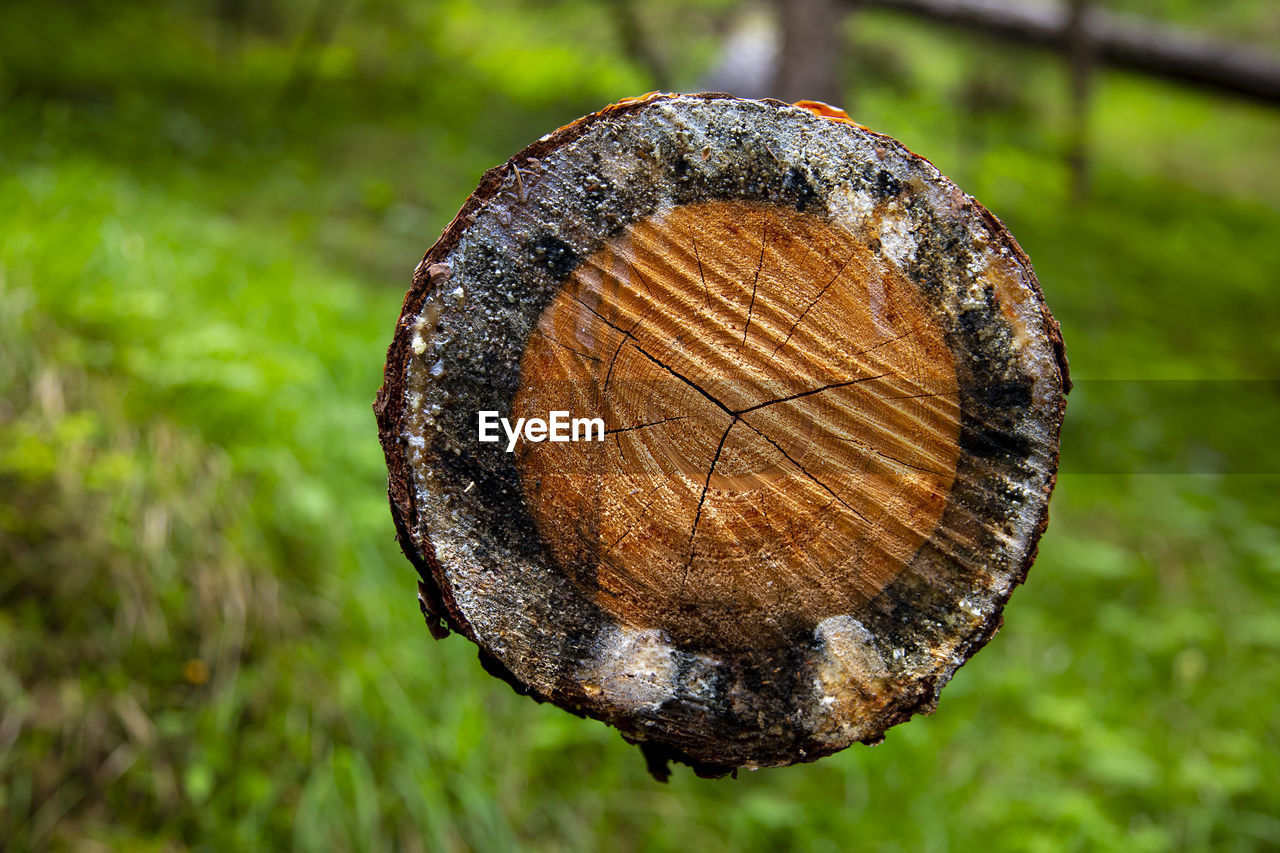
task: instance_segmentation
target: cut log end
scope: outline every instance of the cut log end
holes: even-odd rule
[[[476,641],[491,669],[526,693],[616,725],[653,763],[676,757],[704,774],[810,760],[858,741],[877,742],[888,727],[932,706],[950,674],[994,633],[1011,590],[1025,576],[1047,516],[1067,381],[1060,337],[1024,255],[998,221],[920,159],[889,139],[822,111],[720,96],[660,96],[626,102],[563,128],[490,173],[419,267],[391,348],[377,406],[400,542],[424,577],[419,600],[435,634],[446,625]],[[527,428],[510,440],[495,419]]]

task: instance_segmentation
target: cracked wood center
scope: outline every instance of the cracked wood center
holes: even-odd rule
[[[542,536],[574,582],[617,618],[635,628],[661,628],[677,641],[739,649],[777,643],[872,599],[905,568],[940,519],[955,477],[960,421],[955,369],[941,326],[916,287],[879,253],[879,232],[893,226],[880,216],[858,233],[786,207],[743,201],[713,201],[670,208],[629,226],[581,263],[539,319],[523,358],[513,417],[546,417],[551,410],[605,419],[606,442],[522,443],[515,452],[525,497]]]

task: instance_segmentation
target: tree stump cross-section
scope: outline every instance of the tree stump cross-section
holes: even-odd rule
[[[654,95],[617,104],[548,135],[489,174],[417,268],[395,335],[375,408],[389,467],[391,504],[401,545],[421,574],[420,597],[434,635],[457,631],[478,644],[485,667],[533,697],[606,721],[644,748],[656,773],[674,758],[706,775],[815,759],[857,742],[879,742],[887,728],[933,706],[950,675],[994,634],[1011,591],[1031,565],[1056,473],[1058,436],[1069,383],[1060,335],[1024,254],[998,221],[921,158],[829,109],[711,95]],[[481,441],[483,412],[506,421],[497,441]]]

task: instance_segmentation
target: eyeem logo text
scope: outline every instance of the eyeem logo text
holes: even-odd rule
[[[478,411],[478,438],[480,442],[495,443],[501,440],[498,430],[499,424],[507,437],[506,452],[513,452],[520,437],[530,442],[605,441],[605,424],[602,418],[570,418],[569,411],[550,411],[548,419],[534,418],[519,418],[513,426],[507,418],[500,417],[498,411]]]

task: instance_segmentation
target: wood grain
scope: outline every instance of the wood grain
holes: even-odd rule
[[[865,237],[786,208],[735,201],[685,205],[638,222],[583,262],[541,317],[525,353],[514,415],[534,418],[559,409],[603,418],[610,443],[525,443],[518,462],[531,512],[557,559],[602,606],[631,626],[660,628],[679,641],[711,642],[734,648],[778,641],[873,598],[904,568],[941,516],[955,473],[960,425],[954,369],[940,326],[914,286],[871,250]]]

